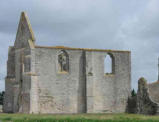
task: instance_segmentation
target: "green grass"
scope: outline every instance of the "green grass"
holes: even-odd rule
[[[59,115],[49,115],[41,114],[36,115],[32,114],[0,114],[0,120],[3,122],[159,122],[159,116],[147,116],[143,115],[129,114],[81,114]]]

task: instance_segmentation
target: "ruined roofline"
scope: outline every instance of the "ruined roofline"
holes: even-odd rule
[[[159,85],[159,81],[158,80],[150,83],[146,83],[149,85],[158,83]]]
[[[141,81],[145,81],[143,82],[147,85],[152,85],[158,83],[159,85],[159,83],[158,79],[157,81],[155,81],[148,83],[146,79],[143,77],[142,77],[138,80]]]
[[[59,46],[40,46],[36,45],[35,48],[41,48],[54,49],[61,49],[74,50],[79,50],[90,51],[94,51],[107,52],[118,52],[127,53],[131,53],[131,51],[123,50],[116,50],[102,49],[98,49],[84,48],[75,48],[71,47]]]

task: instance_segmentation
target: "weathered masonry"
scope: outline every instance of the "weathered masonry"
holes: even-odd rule
[[[159,93],[158,95],[159,87],[159,81],[158,81],[151,83],[147,83],[147,80],[142,77],[142,78],[139,79],[138,84],[137,100],[136,103],[137,103],[136,110],[137,108],[136,113],[141,114],[158,115],[159,115]]]
[[[37,113],[110,113],[125,112],[127,104],[127,100],[130,94],[131,88],[131,71],[130,52],[128,51],[105,50],[99,49],[93,49],[73,48],[61,46],[49,47],[39,46],[35,45],[35,39],[28,19],[25,13],[22,12],[21,16],[14,46],[9,47],[8,59],[7,64],[7,75],[5,83],[5,95],[4,112],[8,112]],[[106,57],[110,57],[111,61],[112,68],[110,72],[106,72],[104,69],[105,65],[104,61]]]

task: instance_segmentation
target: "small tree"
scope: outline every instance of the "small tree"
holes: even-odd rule
[[[131,91],[131,96],[133,97],[137,95],[137,94],[134,89]]]

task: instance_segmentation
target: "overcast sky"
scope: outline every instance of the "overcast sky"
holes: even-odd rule
[[[35,36],[37,45],[47,45],[52,46],[61,45],[75,47],[108,49],[129,50],[131,51],[132,63],[132,88],[137,89],[137,82],[140,77],[144,77],[150,82],[157,81],[157,59],[159,55],[159,0],[1,0],[0,3],[0,70],[0,91],[4,89],[4,78],[6,75],[6,64],[8,52],[8,47],[13,45],[15,40],[16,32],[18,25],[20,14],[22,11],[26,11],[31,23]]]

